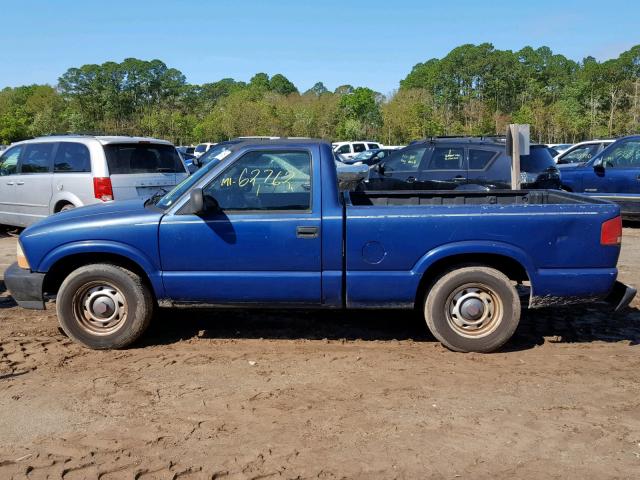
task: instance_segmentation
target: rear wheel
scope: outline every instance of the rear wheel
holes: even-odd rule
[[[67,203],[61,207],[59,211],[62,212],[70,210],[75,208],[75,205],[71,204],[72,203]]]
[[[126,347],[142,335],[152,318],[154,302],[150,290],[135,273],[120,267],[108,264],[94,264],[82,267],[72,272],[63,282],[58,292],[56,308],[60,325],[69,337],[92,349],[109,349]]]
[[[496,350],[511,338],[519,323],[521,308],[519,297],[509,278],[499,271],[489,267],[464,267],[448,272],[439,278],[428,293],[424,307],[425,319],[430,330],[437,339],[451,350],[463,352],[490,352]]]

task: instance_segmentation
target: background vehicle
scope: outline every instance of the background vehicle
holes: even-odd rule
[[[559,154],[563,153],[564,152],[572,146],[574,144],[563,143],[565,144],[547,144],[547,147],[551,148]]]
[[[195,147],[193,146],[179,146],[175,148],[182,154],[193,155],[194,153]]]
[[[373,149],[379,149],[383,146],[377,142],[365,141],[357,141],[355,142],[338,142],[332,143],[333,150],[338,155],[340,160],[345,161],[362,152]]]
[[[394,151],[396,151],[392,149],[383,148],[379,149],[375,149],[367,150],[356,155],[349,159],[344,159],[342,163],[349,164],[360,163],[371,166],[381,161]]]
[[[587,162],[609,145],[614,142],[613,138],[608,140],[594,140],[581,142],[572,146],[563,152],[559,153],[554,159],[558,165],[574,164]]]
[[[200,143],[195,147],[193,152],[192,152],[196,157],[197,158],[201,156],[217,143]]]
[[[640,136],[628,136],[609,144],[605,149],[585,163],[565,166],[562,170],[562,188],[568,191],[581,193],[603,199],[614,201],[620,205],[623,217],[631,219],[640,219]]]
[[[136,137],[70,136],[43,137],[16,143],[6,150],[0,158],[0,224],[26,226],[53,213],[84,205],[106,201],[139,198],[146,199],[159,192],[167,191],[187,176],[187,170],[174,146],[169,142],[157,139]]]
[[[187,153],[181,152],[181,151],[177,149],[179,154],[189,173],[194,173],[198,168],[194,162],[195,158],[196,159],[195,155]]]
[[[514,332],[520,319],[521,300],[515,284],[530,285],[528,304],[532,307],[600,298],[612,293],[616,307],[628,305],[636,291],[615,281],[622,228],[617,205],[559,191],[455,192],[364,192],[339,194],[333,152],[326,142],[284,140],[259,143],[238,143],[222,162],[208,164],[158,201],[132,200],[61,213],[26,229],[19,238],[18,261],[7,270],[4,280],[16,302],[27,308],[44,308],[43,294],[56,295],[56,309],[61,326],[72,339],[92,348],[117,348],[126,346],[140,336],[150,322],[156,301],[165,305],[192,304],[330,308],[420,308],[431,331],[443,344],[456,351],[492,351],[504,344]]]
[[[459,138],[438,138],[414,142],[404,149],[393,152],[371,170],[369,180],[365,185],[366,189],[375,190],[415,189],[420,190],[491,189],[511,189],[511,158],[506,155],[505,143],[503,139],[490,137],[485,138],[461,137]],[[531,145],[530,155],[521,157],[521,189],[560,189],[560,175],[545,145]]]
[[[546,147],[548,151],[552,157],[553,159],[561,153],[551,147],[548,146]]]

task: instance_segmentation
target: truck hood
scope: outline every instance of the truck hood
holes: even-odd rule
[[[68,224],[72,223],[76,223],[100,221],[108,222],[112,219],[123,219],[123,217],[136,217],[146,213],[156,213],[158,217],[162,216],[162,210],[151,207],[147,209],[144,206],[144,201],[140,199],[134,199],[130,200],[102,203],[79,207],[52,215],[44,219],[39,221],[25,229],[23,233],[28,235],[33,230],[50,227],[62,223]]]
[[[95,253],[118,254],[146,265],[145,269],[151,272],[159,269],[159,258],[157,250],[159,223],[165,212],[155,206],[145,207],[143,200],[135,199],[128,201],[120,201],[81,207],[52,215],[32,225],[23,231],[20,237],[20,242],[31,267],[35,271],[46,272],[52,263],[66,255],[81,253]]]

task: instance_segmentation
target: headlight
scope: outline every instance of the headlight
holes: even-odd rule
[[[21,246],[20,241],[18,241],[17,244],[17,262],[19,267],[25,269],[30,269],[30,266]]]

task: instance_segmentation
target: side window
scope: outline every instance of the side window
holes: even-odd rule
[[[348,144],[347,144],[340,146],[336,151],[336,153],[341,154],[345,154],[350,153],[350,145]]]
[[[464,154],[464,148],[448,148],[438,147],[435,148],[428,166],[428,170],[457,170],[462,169],[462,162]]]
[[[54,164],[54,172],[91,172],[90,154],[88,149],[84,144],[69,142],[63,142],[59,144]]]
[[[610,152],[606,153],[603,158],[603,165],[607,168],[636,168],[640,167],[640,141],[635,140],[631,140],[612,148]]]
[[[358,153],[362,152],[366,150],[365,144],[361,143],[354,143],[353,145],[353,149],[354,153]]]
[[[486,150],[469,149],[469,170],[483,170],[487,168],[495,156],[497,152]]]
[[[20,174],[29,174],[46,173],[51,171],[52,156],[55,144],[53,143],[32,143],[26,145],[24,153],[21,158],[20,165]]]
[[[367,143],[368,149],[378,149],[381,147],[377,144],[373,143],[369,143],[368,145]]]
[[[4,153],[0,159],[0,175],[3,176],[16,174],[18,161],[20,154],[23,149],[23,145],[19,145],[8,149]]]
[[[415,148],[411,149],[401,150],[389,155],[384,162],[384,168],[386,172],[399,171],[418,171],[422,159],[427,148]]]
[[[220,175],[204,189],[204,195],[215,198],[221,209],[229,211],[238,210],[309,210],[311,206],[311,155],[306,151],[255,151],[247,153]]]
[[[568,153],[562,157],[562,163],[578,163],[585,162],[589,160],[598,153],[599,148],[600,144],[594,144],[592,145],[586,145],[575,149]]]

